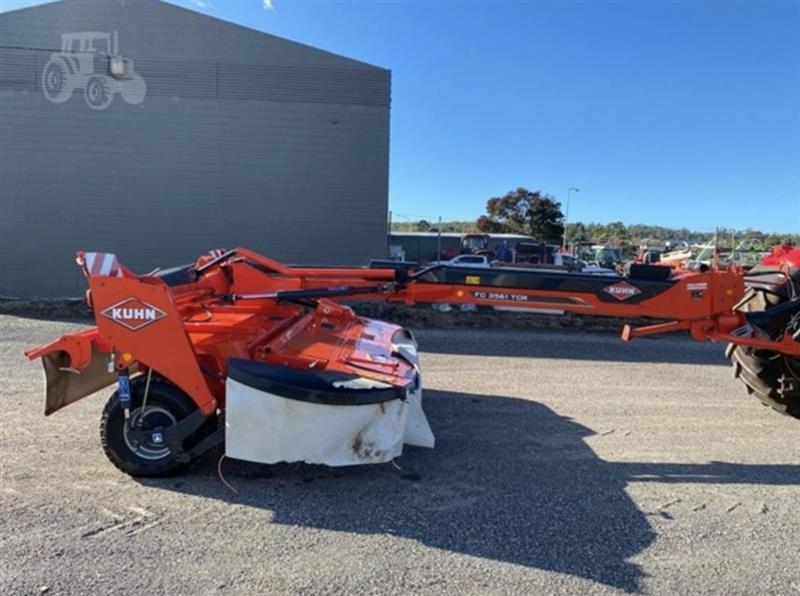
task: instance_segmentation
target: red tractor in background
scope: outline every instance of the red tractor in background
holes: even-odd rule
[[[459,247],[443,251],[441,256],[436,259],[445,260],[449,260],[459,255],[475,255],[486,256],[490,259],[494,256],[494,252],[490,247],[490,243],[491,235],[482,233],[467,233],[461,235]]]
[[[749,270],[745,276],[746,292],[736,309],[749,313],[750,321],[763,321],[761,331],[768,335],[787,334],[800,343],[800,312],[797,307],[800,296],[800,248],[783,245],[779,245],[755,267]],[[743,382],[748,392],[759,398],[763,403],[789,415],[800,418],[800,357],[731,343],[726,352],[733,364],[735,376]]]

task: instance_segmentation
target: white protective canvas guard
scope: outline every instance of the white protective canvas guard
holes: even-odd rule
[[[313,403],[291,399],[253,388],[229,377],[226,382],[226,455],[232,458],[264,463],[295,462],[341,466],[388,462],[401,455],[404,444],[432,448],[434,444],[434,437],[421,406],[422,385],[404,400],[396,399],[381,403],[365,405],[333,405]]]

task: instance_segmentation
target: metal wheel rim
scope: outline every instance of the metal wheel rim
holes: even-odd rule
[[[137,446],[134,446],[129,436],[127,423],[123,428],[123,438],[127,447],[140,458],[151,461],[159,460],[170,456],[170,451],[167,446],[159,447],[155,447],[142,443]],[[143,428],[147,429],[147,419],[155,415],[168,418],[171,423],[167,425],[161,424],[157,425],[165,428],[168,426],[176,424],[177,420],[173,414],[164,408],[159,406],[148,406],[145,411],[142,419],[143,423]],[[131,424],[137,424],[140,414],[140,408],[131,411]]]

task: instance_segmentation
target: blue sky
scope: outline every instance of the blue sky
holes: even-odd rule
[[[800,2],[588,2],[340,1],[246,0],[171,0],[175,4],[391,69],[393,80],[390,205],[398,219],[473,219],[483,212],[486,199],[521,185],[563,198],[569,186],[581,188],[571,201],[570,220],[642,222],[707,230],[719,226],[800,233]],[[42,3],[28,0],[0,0],[2,11]]]

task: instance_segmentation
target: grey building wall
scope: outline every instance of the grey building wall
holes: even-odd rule
[[[137,271],[187,262],[211,248],[246,246],[291,263],[361,264],[386,253],[390,80],[389,71],[152,0],[66,0],[0,15],[0,292],[1,296],[76,296],[86,288],[73,259],[76,249],[116,252],[123,263]],[[132,61],[148,87],[144,101],[130,106],[117,94],[107,109],[90,109],[80,89],[66,103],[51,103],[42,91],[42,72],[51,54],[60,51],[62,33],[118,31],[119,53]]]

